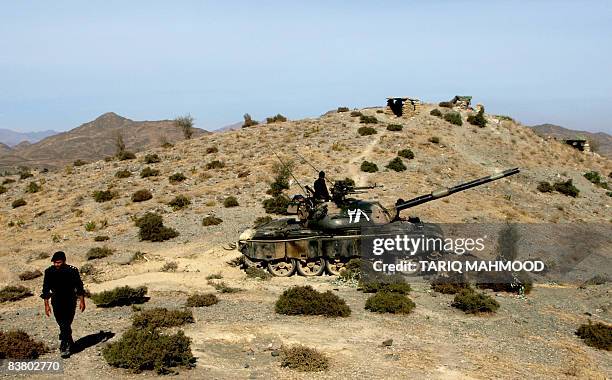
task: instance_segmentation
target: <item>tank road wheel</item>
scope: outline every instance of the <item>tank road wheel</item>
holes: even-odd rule
[[[260,261],[254,261],[249,258],[248,257],[243,255],[244,265],[245,269],[248,268],[253,267],[261,269],[265,268],[264,267],[263,263]]]
[[[297,260],[297,272],[302,276],[310,277],[311,276],[317,276],[321,275],[324,271],[326,266],[323,258],[319,257],[320,258],[316,258],[307,260]]]
[[[280,277],[288,277],[294,274],[297,265],[294,259],[285,259],[281,260],[272,261],[268,262],[268,271],[275,276]]]
[[[346,261],[341,258],[327,258],[325,261],[325,267],[329,274],[334,275],[340,275],[341,270],[345,267],[346,263]]]

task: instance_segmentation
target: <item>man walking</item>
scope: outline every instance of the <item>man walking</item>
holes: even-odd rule
[[[59,339],[61,356],[65,358],[70,356],[73,344],[71,325],[75,314],[77,297],[79,300],[79,308],[82,313],[85,309],[84,290],[82,281],[77,268],[73,266],[66,264],[66,256],[63,251],[55,252],[51,260],[53,265],[45,270],[41,298],[44,298],[45,314],[49,317],[51,314],[51,307],[52,306],[56,321],[60,329]],[[49,305],[49,299],[51,299],[51,305]]]

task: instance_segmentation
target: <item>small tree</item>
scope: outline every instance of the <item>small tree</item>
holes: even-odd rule
[[[189,114],[186,115],[177,117],[174,121],[176,126],[181,128],[182,131],[185,138],[186,139],[191,139],[192,136],[194,132],[193,123],[194,125],[194,118]]]
[[[123,137],[120,132],[117,132],[115,136],[115,140],[114,140],[116,151],[116,157],[121,157],[125,151],[126,148],[125,143]]]

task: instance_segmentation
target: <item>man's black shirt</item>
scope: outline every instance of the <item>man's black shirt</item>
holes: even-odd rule
[[[64,264],[58,269],[53,266],[51,266],[45,270],[41,298],[48,299],[51,297],[55,300],[59,299],[66,300],[74,299],[78,296],[83,296],[84,292],[83,283],[81,279],[77,268],[68,264]]]
[[[329,201],[330,197],[324,178],[318,178],[314,183],[314,193],[315,191],[314,197],[318,199],[324,199],[325,201]]]

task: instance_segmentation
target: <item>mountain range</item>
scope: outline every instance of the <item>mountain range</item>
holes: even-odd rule
[[[538,135],[545,138],[547,137],[551,137],[562,140],[567,139],[585,138],[585,139],[589,140],[592,151],[612,159],[612,136],[603,132],[599,132],[595,133],[591,132],[568,129],[554,124],[541,124],[539,125],[531,126],[532,130]]]
[[[22,142],[27,141],[30,143],[34,143],[39,141],[47,137],[60,133],[53,130],[48,130],[36,132],[17,132],[12,130],[0,128],[0,143],[12,147]]]

